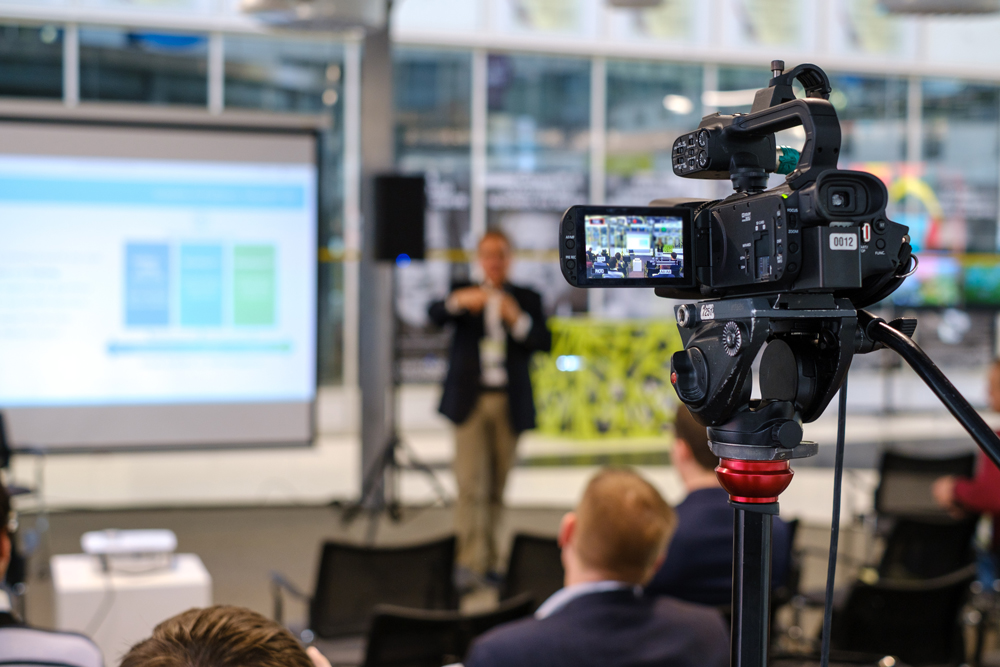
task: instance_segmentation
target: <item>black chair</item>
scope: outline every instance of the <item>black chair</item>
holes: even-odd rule
[[[858,666],[877,667],[908,667],[894,656],[887,656],[880,654],[871,654],[831,650],[829,667],[854,667]],[[822,664],[818,653],[801,654],[789,653],[772,653],[768,659],[768,667],[818,667]]]
[[[309,628],[315,637],[334,638],[365,634],[368,630],[373,610],[377,604],[392,604],[413,609],[448,610],[457,609],[458,599],[452,578],[455,548],[455,536],[416,545],[391,547],[368,547],[331,541],[323,544],[314,593],[311,598],[299,590],[278,573],[272,573],[272,589],[274,597],[275,620],[283,622],[282,591],[309,602]]]
[[[780,607],[791,602],[794,597],[799,594],[802,571],[802,553],[795,548],[795,541],[800,524],[800,519],[794,519],[787,522],[789,534],[788,551],[786,555],[786,560],[788,567],[785,578],[781,585],[773,588],[771,597],[772,619],[776,610]]]
[[[883,579],[871,584],[858,581],[852,586],[844,608],[835,613],[830,643],[839,650],[898,656],[910,665],[959,664],[964,660],[964,642],[960,624],[960,612],[968,597],[970,583],[976,578],[976,564],[940,577],[920,581]]]
[[[496,610],[477,614],[464,614],[460,612],[415,610],[391,605],[378,605],[375,609],[365,653],[364,667],[436,667],[462,661],[475,638],[496,626],[531,615],[534,605],[533,599],[527,595],[522,595],[503,602]]]
[[[0,586],[6,586],[15,610],[22,619],[25,615],[25,598],[27,574],[27,559],[19,547],[20,541],[16,534],[11,536],[12,550],[8,567],[5,578],[0,581]],[[6,429],[3,412],[0,410],[0,471],[9,469],[13,453]],[[30,489],[6,483],[6,490],[10,497],[29,495],[34,492]],[[0,483],[6,482],[0,475]],[[5,521],[7,517],[0,517],[0,521]]]
[[[564,573],[561,557],[561,550],[555,538],[518,533],[514,537],[508,562],[506,575],[500,593],[500,598],[505,600],[525,593],[530,594],[539,605],[555,592],[563,587]]]
[[[894,579],[927,579],[939,577],[962,568],[976,561],[972,540],[977,528],[978,516],[972,516],[961,520],[947,519],[925,521],[899,518],[894,521],[886,540],[886,546],[878,568],[879,577]]]
[[[944,458],[919,458],[887,450],[883,455],[880,464],[880,482],[875,494],[875,509],[877,514],[883,517],[893,517],[923,520],[950,520],[950,515],[936,503],[931,492],[931,486],[936,479],[945,475],[968,477],[973,474],[976,458],[974,453]]]

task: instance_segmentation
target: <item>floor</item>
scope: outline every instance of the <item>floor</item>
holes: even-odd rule
[[[366,515],[345,526],[339,507],[304,507],[64,512],[50,515],[47,539],[31,563],[27,607],[28,620],[37,626],[52,627],[54,620],[52,589],[46,570],[47,554],[79,553],[79,538],[85,531],[109,528],[169,528],[178,535],[178,551],[198,554],[213,578],[214,602],[244,606],[271,616],[273,608],[269,585],[269,572],[278,571],[306,592],[312,589],[320,543],[326,539],[364,541],[369,525]],[[450,508],[406,509],[398,524],[382,518],[375,538],[381,545],[425,540],[449,532],[452,520]],[[555,536],[563,510],[515,508],[507,512],[501,531],[500,543],[504,559],[513,534],[520,531]],[[808,525],[799,530],[798,545],[806,550],[805,589],[820,588],[824,584],[829,527]],[[853,575],[852,561],[863,558],[868,547],[860,532],[847,526],[841,543],[842,565],[838,575],[846,580]],[[488,606],[494,601],[489,594],[481,593],[463,600],[465,608]],[[286,621],[304,622],[305,609],[289,603],[286,607]],[[31,528],[33,517],[24,517],[25,528]]]
[[[48,537],[31,563],[27,605],[28,621],[38,626],[51,627],[54,622],[52,586],[46,571],[47,553],[80,553],[80,536],[86,531],[110,528],[169,528],[177,534],[178,552],[198,553],[212,577],[214,602],[248,607],[270,616],[273,608],[269,585],[269,572],[278,571],[303,590],[312,590],[320,543],[328,538],[364,542],[369,527],[368,516],[361,516],[349,525],[344,525],[339,507],[307,507],[112,511],[65,512],[50,515]],[[406,509],[399,524],[383,518],[378,525],[376,541],[382,544],[416,542],[449,533],[452,510],[443,508]],[[501,544],[507,547],[513,534],[518,531],[555,536],[563,511],[550,509],[520,510],[508,512],[501,533]],[[286,607],[286,619],[292,622],[304,620],[305,610],[290,603]],[[31,527],[34,519],[28,515],[24,520],[25,529]]]

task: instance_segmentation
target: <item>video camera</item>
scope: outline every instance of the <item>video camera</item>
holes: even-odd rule
[[[673,143],[671,158],[674,174],[689,179],[731,179],[735,192],[724,200],[662,199],[646,207],[573,206],[565,214],[559,225],[560,266],[567,281],[577,287],[653,287],[660,297],[703,300],[674,307],[684,349],[671,357],[670,380],[681,400],[707,429],[711,450],[721,459],[716,474],[735,509],[732,628],[733,665],[763,667],[767,659],[768,636],[771,516],[778,513],[778,496],[793,479],[789,461],[817,453],[817,443],[803,441],[802,424],[816,420],[841,389],[835,491],[837,498],[843,459],[846,377],[854,355],[888,347],[904,358],[998,466],[1000,462],[1000,440],[912,339],[917,320],[899,319],[888,323],[860,309],[888,297],[917,268],[906,227],[886,219],[887,190],[882,182],[870,174],[837,169],[841,135],[828,77],[818,66],[803,64],[786,73],[782,61],[772,61],[770,86],[757,92],[749,114],[706,115],[697,129],[681,136]],[[839,505],[836,501],[823,642],[828,642]],[[801,125],[805,136],[801,153],[776,146],[775,133]],[[759,357],[759,399],[752,399],[752,367]],[[783,184],[766,190],[770,172],[787,175]],[[797,79],[807,95],[797,100],[792,87]]]
[[[717,113],[704,117],[697,130],[680,136],[672,146],[673,173],[688,179],[731,179],[735,193],[724,200],[659,199],[646,208],[575,206],[566,211],[560,229],[561,269],[570,284],[581,287],[655,287],[659,296],[679,299],[791,293],[826,293],[850,299],[856,307],[864,307],[883,299],[900,285],[912,257],[907,228],[885,218],[887,192],[883,183],[871,174],[837,169],[841,137],[836,112],[828,100],[831,89],[827,75],[815,65],[801,65],[784,74],[782,61],[775,61],[769,87],[757,92],[750,114],[724,115]],[[806,138],[797,165],[779,160],[774,133],[801,124]],[[786,182],[765,192],[769,173],[787,173]],[[796,100],[791,84],[798,78],[808,97]],[[665,253],[660,239],[670,236]]]

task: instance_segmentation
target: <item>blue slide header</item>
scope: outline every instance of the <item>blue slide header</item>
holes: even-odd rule
[[[0,176],[0,202],[57,203],[154,206],[246,208],[303,208],[305,204],[305,188],[297,185],[247,185],[227,183],[203,183],[89,180]]]

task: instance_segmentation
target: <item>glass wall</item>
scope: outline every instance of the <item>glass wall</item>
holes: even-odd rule
[[[488,62],[488,142],[486,183],[489,226],[501,229],[510,236],[520,258],[513,267],[514,281],[531,286],[541,292],[546,309],[566,314],[586,309],[586,291],[569,287],[561,275],[557,262],[555,230],[561,213],[571,204],[587,202],[589,194],[590,60],[524,55],[490,54]]]
[[[557,269],[554,226],[565,207],[591,199],[591,107],[605,103],[604,201],[611,204],[641,205],[659,197],[724,197],[732,192],[730,181],[683,180],[673,176],[668,154],[675,136],[696,127],[704,112],[749,112],[754,92],[769,82],[767,68],[611,58],[607,62],[606,99],[591,99],[592,60],[588,58],[494,52],[486,57],[486,155],[485,211],[472,211],[472,176],[473,54],[459,49],[395,48],[395,147],[399,171],[427,175],[427,261],[399,268],[398,310],[403,332],[403,376],[406,381],[437,381],[443,371],[447,335],[426,325],[427,302],[446,293],[451,282],[475,277],[470,260],[477,240],[471,223],[484,213],[487,226],[507,232],[518,251],[512,279],[540,290],[549,313],[584,312],[590,302],[609,318],[659,315],[665,302],[636,289],[590,300],[587,292],[568,287]],[[924,272],[936,270],[932,251],[953,270],[967,259],[943,257],[954,252],[996,253],[1000,247],[1000,85],[939,78],[909,79],[831,72],[832,96],[842,124],[841,168],[871,170],[888,184],[890,217],[910,226],[915,246],[929,258]],[[322,190],[320,229],[319,376],[322,383],[338,383],[343,378],[344,284],[343,201],[343,46],[328,41],[298,36],[225,35],[224,104],[225,108],[330,115],[330,129],[321,134]],[[80,26],[80,91],[82,100],[208,106],[208,35],[93,26]],[[61,26],[0,25],[0,96],[59,99],[63,94],[63,32]],[[803,132],[795,128],[779,134],[778,143],[800,148]],[[995,255],[976,256],[986,269],[997,264]],[[919,101],[919,117],[908,118],[908,103]],[[999,295],[997,272],[988,280]]]
[[[702,84],[703,74],[701,66],[652,62],[608,61],[607,69],[606,200],[608,204],[625,205],[643,205],[659,197],[702,196],[699,181],[679,179],[673,176],[671,162],[671,147],[678,135],[696,128],[702,116]]]
[[[997,130],[1000,117],[1000,88],[994,85],[975,84],[951,79],[930,79],[923,82],[922,90],[923,166],[921,180],[927,184],[932,192],[907,207],[907,223],[919,247],[959,251],[993,252],[997,250],[998,166],[1000,162],[1000,137]],[[921,198],[916,190],[906,192],[907,200]]]
[[[0,96],[44,98],[61,98],[63,94],[63,47],[62,43],[63,31],[55,26],[34,27],[14,25],[0,25]]]
[[[401,375],[406,382],[437,382],[444,378],[449,334],[428,324],[427,309],[431,301],[447,294],[451,282],[469,278],[468,254],[475,248],[470,228],[472,57],[469,52],[397,48],[394,52],[395,144],[397,165],[402,172],[424,174],[427,180],[426,243],[428,254],[426,261],[397,268],[397,309],[401,326]]]
[[[320,135],[320,154],[321,166],[319,238],[318,297],[318,380],[320,384],[339,384],[343,379],[344,355],[344,244],[343,240],[344,220],[344,172],[343,165],[344,139],[343,114],[338,111],[342,104],[332,110],[331,127]]]
[[[839,166],[846,169],[865,169],[872,171],[889,166],[895,170],[906,159],[906,124],[907,82],[899,78],[869,77],[845,74],[831,75],[832,90],[830,100],[837,112],[841,125],[842,140]]]
[[[206,106],[207,102],[207,35],[134,31],[121,28],[81,27],[79,31],[80,51],[80,95],[82,100],[157,103]]]
[[[336,106],[341,96],[343,50],[341,45],[326,40],[290,39],[233,35],[225,37],[225,107],[260,109],[278,112],[318,113]]]

